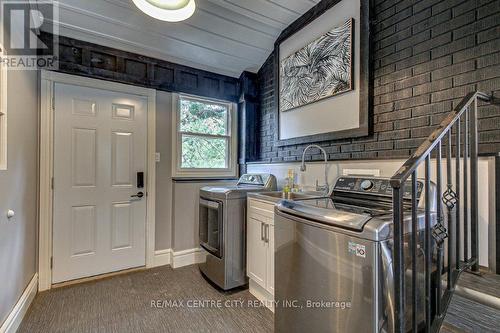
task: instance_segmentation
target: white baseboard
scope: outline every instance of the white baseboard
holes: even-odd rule
[[[36,272],[35,274],[26,288],[20,298],[7,318],[0,328],[0,333],[15,333],[19,327],[28,309],[37,293],[38,289],[38,275]]]
[[[171,249],[159,250],[155,251],[154,262],[153,267],[168,265],[172,265],[172,268],[177,268],[200,263],[204,262],[206,259],[206,251],[200,248],[195,248],[176,252]]]
[[[163,250],[159,250],[155,251],[155,253],[153,263],[153,267],[157,267],[171,264],[172,250],[170,249],[167,249]]]
[[[172,252],[171,264],[173,268],[177,268],[181,267],[200,263],[205,262],[206,258],[206,251],[202,249],[198,248],[191,249],[181,251]]]

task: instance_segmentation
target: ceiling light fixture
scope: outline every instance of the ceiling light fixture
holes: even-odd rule
[[[170,22],[177,22],[185,20],[192,16],[194,12],[196,7],[195,0],[133,0],[134,4],[142,11],[148,15],[157,19]]]

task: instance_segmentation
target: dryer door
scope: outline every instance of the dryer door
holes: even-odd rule
[[[200,197],[199,212],[199,233],[200,245],[206,250],[219,258],[222,258],[223,223],[223,203],[220,201],[208,200]]]

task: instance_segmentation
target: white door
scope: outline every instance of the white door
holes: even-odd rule
[[[54,169],[53,271],[52,282],[56,283],[145,265],[146,189],[138,187],[138,172],[144,172],[144,183],[146,178],[147,160],[147,98],[138,96],[72,85],[55,83]],[[132,197],[143,191],[144,197]]]

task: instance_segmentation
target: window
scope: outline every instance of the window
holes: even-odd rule
[[[237,125],[235,104],[190,96],[174,94],[173,99],[174,118],[173,149],[173,177],[180,178],[211,178],[236,177]]]
[[[7,74],[5,66],[0,65],[0,170],[7,170]],[[0,51],[0,56],[4,54]]]

